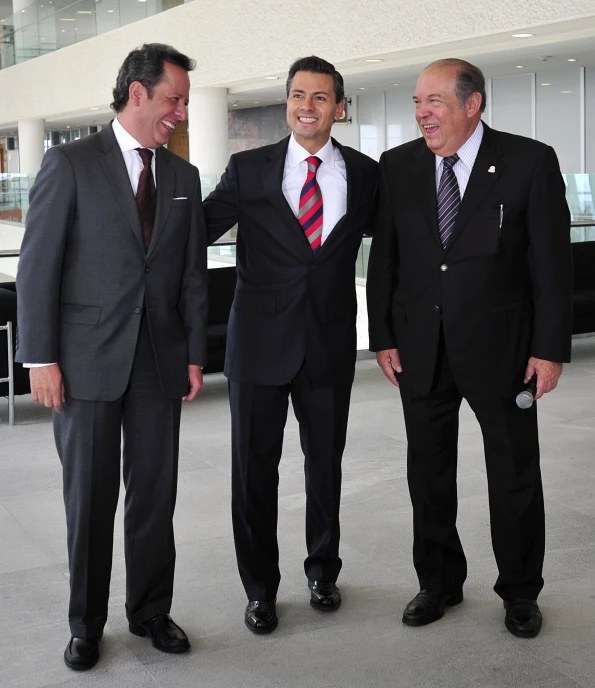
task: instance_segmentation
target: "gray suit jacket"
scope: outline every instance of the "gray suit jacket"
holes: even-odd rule
[[[17,279],[18,305],[18,332],[17,361],[32,363],[59,362],[68,396],[85,400],[113,400],[122,395],[128,383],[143,310],[146,311],[162,386],[170,398],[182,397],[188,390],[187,365],[206,363],[206,328],[207,308],[206,239],[198,169],[165,149],[156,150],[156,217],[149,250],[145,251],[136,203],[121,151],[110,126],[97,134],[48,150],[30,194],[30,202]]]

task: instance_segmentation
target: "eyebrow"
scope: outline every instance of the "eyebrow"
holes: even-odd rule
[[[318,90],[320,91],[308,92],[312,94],[315,95],[329,95],[331,91]],[[307,93],[307,91],[306,91],[302,89],[296,89],[292,88],[289,93],[298,93],[303,94]]]
[[[445,97],[441,94],[437,93],[434,93],[427,96],[426,99],[441,98]],[[417,95],[413,95],[413,100],[421,100]]]

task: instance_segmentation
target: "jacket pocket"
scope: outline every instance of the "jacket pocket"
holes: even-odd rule
[[[270,294],[240,291],[236,290],[233,305],[235,309],[270,313],[274,313],[276,309],[277,294]]]
[[[100,306],[65,303],[61,304],[60,318],[61,322],[86,325],[96,325],[99,321],[102,309]]]

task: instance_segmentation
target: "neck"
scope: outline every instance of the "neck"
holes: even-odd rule
[[[312,155],[316,155],[328,142],[330,140],[330,136],[322,143],[317,139],[304,139],[294,134],[294,137],[297,143],[299,143],[306,151]]]

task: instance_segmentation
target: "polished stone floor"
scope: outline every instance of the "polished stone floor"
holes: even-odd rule
[[[548,527],[545,587],[540,601],[544,614],[544,630],[536,640],[517,640],[504,629],[502,604],[493,592],[495,566],[490,544],[485,472],[479,428],[467,405],[462,410],[459,479],[461,536],[470,562],[465,602],[432,626],[414,629],[401,625],[402,608],[417,590],[411,562],[411,514],[405,474],[405,435],[397,392],[382,376],[373,360],[358,361],[344,471],[342,519],[342,608],[332,615],[311,611],[301,562],[305,556],[303,470],[295,418],[289,418],[281,471],[279,533],[283,578],[278,598],[279,628],[272,636],[255,637],[244,628],[242,616],[245,600],[236,570],[230,522],[230,436],[226,381],[221,375],[210,375],[198,401],[184,408],[179,494],[176,521],[178,560],[173,616],[191,637],[192,651],[186,656],[170,656],[155,651],[147,640],[129,634],[125,620],[122,514],[117,517],[110,615],[96,669],[78,676],[63,665],[62,652],[69,636],[66,618],[68,588],[65,531],[59,464],[55,454],[49,413],[24,397],[18,399],[17,426],[8,428],[6,404],[0,399],[0,655],[1,688],[151,688],[330,687],[463,688],[593,688],[595,684],[595,340],[594,336],[574,339],[574,362],[567,366],[558,389],[540,403],[540,427]]]

